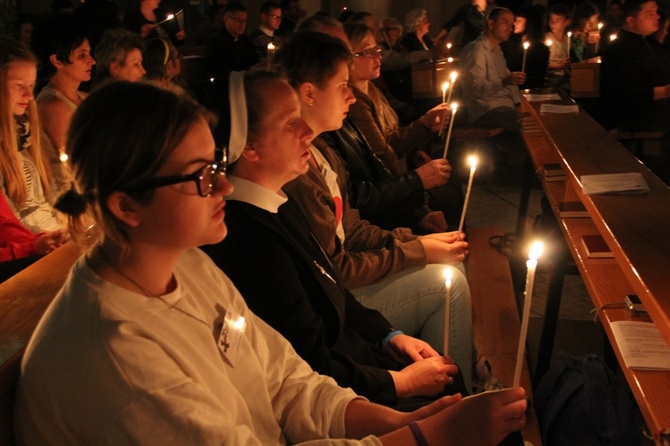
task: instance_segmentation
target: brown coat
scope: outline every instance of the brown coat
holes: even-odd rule
[[[312,231],[333,261],[342,276],[346,288],[353,289],[368,285],[390,275],[411,267],[426,265],[427,261],[425,251],[417,236],[413,235],[409,229],[403,228],[387,231],[360,219],[358,211],[349,206],[346,185],[347,177],[342,161],[318,137],[313,143],[324,156],[337,174],[344,207],[342,220],[346,236],[344,247],[336,234],[335,203],[319,170],[311,164],[308,173],[300,176],[283,187],[284,192],[299,205],[304,215],[308,218]]]

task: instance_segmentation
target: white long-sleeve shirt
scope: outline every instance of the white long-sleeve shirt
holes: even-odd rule
[[[317,445],[380,444],[378,439],[369,437],[361,441],[336,439],[345,436],[344,414],[347,404],[356,396],[351,390],[338,387],[332,379],[313,372],[284,338],[253,314],[228,278],[199,250],[191,249],[181,257],[174,270],[178,288],[160,298],[149,298],[104,281],[92,271],[83,256],[75,265],[64,287],[47,310],[26,350],[18,389],[15,426],[19,444],[109,444],[278,445],[304,443]],[[245,317],[246,327],[240,339],[235,367],[229,363],[217,346],[225,311]]]
[[[499,45],[493,46],[485,34],[481,34],[475,41],[469,43],[462,51],[460,55],[460,63],[463,80],[461,86],[468,119],[473,122],[492,109],[505,106],[513,108],[520,102],[519,89],[514,85],[503,86],[503,79],[512,74],[508,68],[502,51]]]

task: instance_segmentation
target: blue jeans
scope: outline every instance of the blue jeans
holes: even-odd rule
[[[359,301],[366,306],[380,311],[396,329],[427,342],[438,351],[443,351],[444,320],[446,289],[444,275],[445,265],[432,264],[422,267],[414,267],[388,277],[371,285],[350,290]],[[459,366],[468,389],[472,389],[472,365],[475,358],[472,336],[472,310],[469,286],[463,272],[463,267],[460,263],[457,267],[451,267],[453,271],[451,293],[449,355]]]

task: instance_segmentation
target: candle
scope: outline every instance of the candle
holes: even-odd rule
[[[452,131],[454,122],[455,120],[455,115],[457,111],[458,105],[455,101],[451,105],[451,113],[450,122],[449,124],[447,136],[445,142],[445,146],[443,154],[443,159],[446,159],[450,141]]]
[[[446,267],[444,271],[445,283],[446,288],[445,305],[444,323],[443,344],[443,354],[448,357],[449,354],[449,343],[450,321],[451,294],[452,276],[453,273],[450,267]]]
[[[568,39],[567,40],[567,54],[568,58],[570,58],[571,44],[571,40],[572,32],[568,31],[567,34]]]
[[[267,57],[266,55],[267,69],[269,70],[271,66],[271,60],[274,54],[275,50],[275,46],[271,41],[267,46]]]
[[[612,34],[609,36],[610,42],[614,41],[617,37],[617,34]]]
[[[155,26],[158,26],[168,21],[173,19],[174,17],[174,15],[172,14],[168,14],[166,18],[160,22],[156,23]]]
[[[448,57],[447,60],[448,63],[452,63],[454,59],[452,57]]]
[[[468,162],[470,165],[470,175],[467,188],[461,217],[458,230],[458,233],[461,233],[463,226],[470,195],[472,187],[474,175],[477,165],[477,159],[475,156],[471,156],[468,158]]]
[[[519,386],[524,355],[528,326],[534,280],[537,264],[537,260],[541,254],[543,249],[542,243],[538,241],[533,244],[529,253],[529,258],[527,262],[527,272],[525,294],[524,305],[523,309],[521,330],[519,340],[516,365],[513,383],[513,387]]]
[[[451,42],[447,42],[446,45],[447,53],[447,57],[449,57],[451,48],[452,47],[452,43]]]
[[[524,42],[523,45],[524,50],[522,62],[522,66],[521,71],[524,72],[525,72],[526,59],[527,55],[527,50],[530,44],[529,42]]]
[[[455,70],[450,73],[450,78],[451,80],[448,97],[446,102],[450,103],[455,83],[458,74]]]
[[[64,163],[67,162],[68,158],[69,158],[66,152],[65,154],[64,148],[63,150],[62,148],[59,152],[59,158],[60,162]]]
[[[553,44],[553,41],[550,39],[546,39],[545,41],[545,45],[549,47]]]
[[[442,135],[443,137],[444,125],[446,119],[447,109],[445,106],[442,116],[439,130],[438,135],[441,139]],[[442,85],[442,103],[446,103],[446,92],[451,84],[448,82],[444,82]]]
[[[603,26],[603,23],[598,23],[598,38],[600,37],[600,33]],[[596,42],[595,47],[595,52],[597,55],[599,48],[599,38]]]

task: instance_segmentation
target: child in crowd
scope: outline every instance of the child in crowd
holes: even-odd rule
[[[596,56],[598,52],[597,47],[599,46],[600,36],[598,25],[599,12],[597,6],[587,1],[576,7],[573,20],[571,22],[571,29],[572,35],[570,41],[570,57],[572,61],[582,61]]]
[[[545,38],[550,51],[548,68],[546,77],[551,84],[569,92],[570,87],[569,80],[569,74],[570,58],[568,52],[568,40],[566,28],[571,24],[569,6],[563,3],[558,3],[549,8],[549,13],[548,22],[550,31],[546,33]]]
[[[3,106],[0,110],[0,186],[14,215],[29,229],[34,233],[59,230],[61,225],[51,204],[52,194],[52,176],[46,160],[42,153],[40,141],[40,124],[33,94],[37,73],[37,60],[27,46],[5,37],[0,37],[0,102]]]

